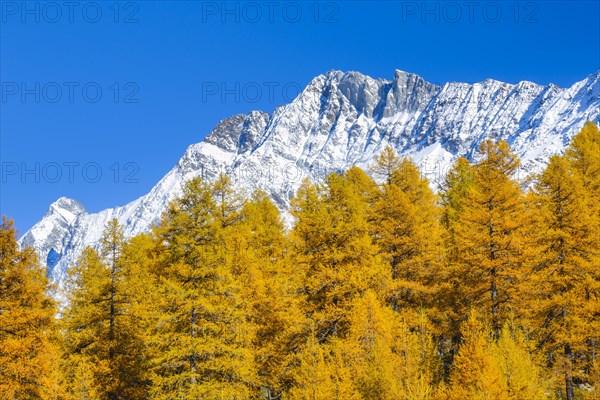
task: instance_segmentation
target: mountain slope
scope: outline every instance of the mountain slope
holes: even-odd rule
[[[275,110],[273,114],[255,111],[223,120],[206,137],[203,142],[191,145],[175,167],[147,194],[126,205],[91,214],[74,200],[61,198],[51,205],[46,215],[20,239],[21,246],[33,246],[48,266],[51,281],[63,283],[66,270],[85,246],[98,244],[105,223],[115,216],[124,225],[126,236],[132,236],[148,230],[158,219],[169,201],[179,194],[182,182],[197,175],[212,180],[221,171],[227,173],[239,187],[249,191],[259,188],[264,189],[284,212],[288,206],[290,198],[304,177],[320,180],[330,172],[343,170],[353,165],[368,166],[375,155],[390,143],[400,154],[412,157],[435,186],[458,156],[475,157],[478,144],[486,138],[507,140],[523,161],[523,173],[539,171],[551,154],[560,153],[587,120],[600,121],[600,71],[564,90],[554,85],[541,86],[531,82],[521,82],[515,85],[489,80],[474,84],[453,82],[438,86],[427,82],[417,75],[396,70],[393,81],[374,79],[356,72],[331,71],[313,79],[294,101]]]

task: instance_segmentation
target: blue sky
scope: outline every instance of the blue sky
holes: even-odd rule
[[[146,193],[176,163],[189,144],[201,141],[218,121],[229,116],[258,109],[271,112],[278,104],[286,103],[315,76],[331,69],[356,70],[375,77],[391,79],[395,68],[416,73],[432,82],[461,81],[473,82],[491,78],[514,83],[523,80],[569,86],[600,68],[600,10],[598,1],[480,1],[476,2],[364,1],[285,2],[281,1],[232,2],[210,1],[168,2],[149,1],[133,2],[42,2],[0,1],[0,167],[0,213],[14,219],[22,234],[43,216],[49,204],[61,196],[73,197],[92,212],[126,203]]]

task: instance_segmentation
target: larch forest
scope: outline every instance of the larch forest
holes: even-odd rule
[[[56,303],[45,271],[31,248],[19,248],[14,222],[4,217],[0,229],[0,398],[8,400],[48,399],[81,400],[148,399],[320,399],[479,400],[600,399],[600,134],[597,125],[588,121],[562,155],[552,156],[542,173],[518,180],[519,160],[505,141],[484,141],[476,164],[461,157],[453,166],[439,190],[432,189],[415,164],[386,147],[367,172],[357,167],[328,176],[324,182],[304,181],[292,201],[293,227],[287,229],[276,206],[260,191],[248,197],[235,190],[225,174],[214,182],[191,179],[151,232],[126,240],[116,219],[107,224],[98,250],[88,247],[70,269],[65,304]]]

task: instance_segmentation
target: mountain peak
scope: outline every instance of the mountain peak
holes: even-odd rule
[[[270,118],[270,114],[262,111],[252,111],[247,114],[238,114],[228,118],[219,121],[215,128],[205,137],[204,142],[212,144],[228,152],[238,152],[242,153],[252,149],[257,143],[260,138],[260,134],[264,129]]]
[[[64,196],[59,198],[50,205],[47,212],[46,211],[45,218],[55,214],[59,214],[61,216],[70,224],[78,215],[87,213],[85,207],[80,203],[73,199]]]
[[[156,223],[171,200],[177,197],[185,180],[198,175],[211,180],[226,171],[237,188],[248,193],[258,188],[266,192],[283,213],[285,220],[291,223],[292,218],[288,212],[291,199],[304,177],[319,181],[330,172],[344,170],[355,165],[366,169],[384,146],[391,145],[400,156],[412,158],[434,187],[457,157],[471,157],[481,141],[488,138],[508,140],[527,173],[539,172],[550,156],[564,150],[565,145],[588,120],[600,121],[600,70],[566,89],[523,82],[515,86],[489,79],[478,84],[452,83],[441,86],[426,81],[416,74],[395,69],[393,80],[374,78],[355,71],[346,72],[332,70],[314,78],[292,102],[279,107],[271,114],[259,111],[235,115],[219,122],[201,143],[191,144],[175,167],[147,194],[123,206],[88,214],[80,203],[63,197],[52,204],[46,216],[24,235],[19,243],[32,246],[49,267],[51,280],[61,285],[69,268],[86,246],[98,246],[105,223],[112,218],[118,218],[127,237],[146,232]]]
[[[311,81],[321,81],[321,80],[337,82],[344,81],[353,81],[360,82],[368,80],[371,81],[379,81],[391,83],[396,81],[417,80],[424,80],[420,75],[414,73],[396,69],[394,71],[393,79],[391,80],[383,78],[375,78],[358,71],[345,71],[333,69],[323,74],[317,76]]]
[[[396,68],[394,72],[394,76],[393,80],[395,81],[413,79],[419,79],[423,80],[423,79],[420,75],[413,73],[397,69]]]

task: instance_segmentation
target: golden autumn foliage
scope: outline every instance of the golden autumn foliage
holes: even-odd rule
[[[598,126],[592,122],[587,122],[579,133],[575,136],[565,152],[565,157],[572,166],[574,174],[581,178],[582,184],[587,193],[591,196],[591,203],[597,206],[600,202],[600,134]]]
[[[157,399],[235,398],[243,399],[249,396],[251,383],[255,374],[250,347],[252,332],[251,326],[246,323],[241,288],[228,263],[228,252],[225,235],[227,229],[237,217],[230,195],[228,182],[222,180],[212,186],[197,178],[187,183],[180,198],[171,204],[158,231],[161,242],[160,277],[157,287],[159,294],[155,308],[155,321],[150,331],[150,342],[154,348],[151,396]]]
[[[247,322],[254,327],[252,339],[253,357],[257,374],[253,387],[255,393],[265,393],[268,398],[278,398],[288,386],[286,368],[290,362],[291,356],[288,350],[294,344],[294,339],[302,330],[303,317],[296,292],[297,284],[292,264],[288,262],[288,242],[278,209],[263,192],[255,192],[249,202],[245,203],[241,210],[241,221],[228,237],[232,268],[241,286]]]
[[[440,371],[435,348],[425,314],[416,315],[406,312],[398,314],[378,300],[374,292],[368,291],[364,296],[356,301],[353,309],[350,333],[345,342],[346,353],[352,354],[355,384],[363,399],[383,399],[424,400],[433,398],[435,384]]]
[[[465,317],[470,307],[477,307],[482,316],[489,318],[495,336],[497,337],[509,311],[514,310],[519,297],[519,281],[523,271],[525,260],[525,243],[523,229],[525,220],[523,195],[519,186],[511,177],[519,166],[519,159],[510,152],[508,144],[502,141],[495,143],[489,140],[482,143],[480,150],[482,160],[467,172],[472,174],[466,187],[458,187],[462,194],[456,194],[448,203],[448,218],[451,218],[452,250],[453,257],[450,261],[450,274],[454,289],[458,292],[454,297],[458,304],[454,305],[455,318],[461,319]]]
[[[54,341],[55,325],[54,319],[55,309],[54,303],[45,292],[47,283],[44,271],[38,264],[36,255],[29,249],[20,250],[17,243],[16,234],[12,221],[3,218],[0,228],[0,398],[9,400],[48,399],[54,398],[56,382],[50,380],[56,376],[58,350]]]
[[[91,248],[84,249],[77,265],[70,269],[68,307],[64,310],[61,322],[65,358],[63,368],[66,380],[67,397],[72,399],[89,398],[107,398],[134,399],[146,396],[146,380],[144,352],[145,348],[141,318],[136,307],[136,299],[138,279],[143,278],[134,263],[127,263],[123,254],[128,246],[123,237],[122,228],[115,218],[107,223],[101,243],[100,254]]]
[[[367,206],[361,187],[351,178],[354,172],[351,170],[343,175],[331,174],[324,185],[317,185],[304,181],[292,203],[292,213],[298,220],[292,233],[292,243],[295,261],[303,274],[302,289],[306,297],[305,312],[316,325],[316,333],[320,343],[331,337],[345,336],[347,330],[352,300],[368,289],[380,292],[388,279],[389,274],[378,254],[378,250],[369,233]]]
[[[357,400],[361,398],[352,380],[352,376],[355,371],[351,369],[348,357],[335,339],[325,344],[319,343],[314,331],[312,331],[305,344],[300,350],[291,373],[291,377],[294,382],[289,391],[287,398],[308,400],[317,399]]]
[[[357,167],[329,175],[322,183],[305,180],[290,201],[293,224],[289,224],[266,193],[258,191],[249,196],[236,190],[225,174],[210,182],[197,178],[188,181],[152,231],[126,240],[119,222],[110,220],[97,247],[85,249],[69,273],[67,296],[58,315],[49,295],[52,291],[31,249],[19,249],[12,223],[4,219],[0,231],[0,399],[30,399],[91,400],[134,399],[479,400],[586,400],[599,398],[600,386],[600,134],[595,123],[588,122],[562,155],[553,156],[541,173],[521,182],[516,179],[519,161],[506,142],[484,141],[474,162],[459,157],[436,194],[415,163],[386,147],[370,169],[374,177]]]
[[[538,206],[537,224],[540,229],[536,233],[540,252],[533,265],[529,291],[531,296],[529,301],[532,317],[538,330],[540,346],[545,351],[556,374],[556,381],[564,383],[566,399],[575,399],[575,384],[583,382],[592,383],[597,362],[596,347],[600,340],[600,234],[599,205],[594,199],[593,190],[587,191],[581,175],[574,171],[578,168],[567,156],[553,156],[546,170],[540,175],[536,191]]]
[[[392,149],[387,147],[378,159],[375,169],[386,171],[387,177],[374,201],[371,218],[374,241],[390,267],[392,282],[389,289],[388,298],[394,309],[399,310],[404,307],[424,307],[432,304],[432,299],[436,286],[433,277],[440,272],[443,260],[441,243],[442,235],[437,198],[431,190],[428,181],[422,177],[418,168],[413,162],[407,159],[394,159]]]
[[[540,361],[533,356],[531,346],[519,328],[510,325],[506,323],[496,340],[494,329],[473,309],[462,328],[462,334],[463,342],[455,359],[453,369],[451,373],[449,386],[440,390],[441,397],[450,400],[456,399],[491,400],[532,400],[545,398],[550,386],[540,366]]]

